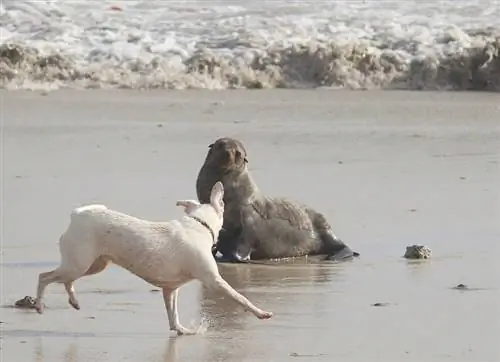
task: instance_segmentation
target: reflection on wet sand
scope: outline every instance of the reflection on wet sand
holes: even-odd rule
[[[316,298],[311,296],[317,293],[323,296],[327,290],[323,286],[333,281],[338,281],[342,279],[342,265],[337,265],[327,262],[318,262],[312,263],[299,259],[291,262],[240,264],[219,264],[219,270],[223,278],[234,288],[243,294],[261,308],[266,309],[271,304],[276,305],[277,300],[286,304],[294,301],[294,295],[307,293],[311,297],[310,305],[314,304]],[[219,330],[232,329],[241,330],[248,318],[254,318],[251,314],[245,313],[238,305],[216,292],[202,287],[201,298],[201,312],[205,320],[210,323],[210,327]]]
[[[169,338],[166,344],[165,354],[164,354],[163,358],[163,362],[177,362],[178,360],[178,341],[179,339],[175,337],[170,337],[172,338]]]
[[[44,355],[43,346],[42,342],[40,338],[37,338],[36,342],[36,346],[34,348],[34,361],[37,362],[44,362]]]
[[[67,346],[62,355],[61,361],[66,362],[79,362],[81,361],[78,356],[78,343],[72,340]],[[47,362],[48,360],[44,352],[44,347],[43,340],[40,336],[36,340],[36,344],[34,348],[34,362]]]

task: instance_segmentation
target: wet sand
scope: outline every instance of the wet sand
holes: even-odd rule
[[[253,91],[122,92],[118,91],[58,92],[45,96],[27,92],[2,93],[3,167],[1,293],[2,362],[161,361],[353,361],[491,361],[500,360],[500,269],[497,258],[500,251],[500,96],[477,93],[294,91]],[[276,313],[271,320],[261,321],[193,282],[180,289],[180,320],[187,325],[205,320],[209,327],[203,335],[177,338],[170,333],[161,295],[145,282],[116,267],[75,283],[82,311],[71,310],[62,285],[51,285],[47,291],[45,315],[9,307],[18,299],[35,293],[37,274],[57,266],[59,258],[57,239],[68,223],[71,208],[85,203],[100,202],[127,213],[154,220],[175,218],[182,215],[174,200],[195,197],[195,178],[211,141],[225,135],[242,138],[250,152],[249,163],[258,185],[269,195],[290,195],[323,211],[333,223],[335,233],[362,255],[358,260],[341,264],[320,263],[314,260],[265,265],[220,265],[221,272],[228,282],[261,307]],[[424,262],[408,261],[402,258],[407,244],[425,244],[433,250],[433,258]],[[464,291],[451,289],[460,282],[478,290]],[[389,303],[378,308],[371,304]]]

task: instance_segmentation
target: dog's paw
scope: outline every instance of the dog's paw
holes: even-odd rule
[[[273,313],[271,312],[262,311],[258,316],[257,314],[257,318],[260,319],[270,319],[273,315]]]
[[[179,326],[174,329],[176,332],[178,336],[187,335],[193,335],[197,334],[197,331],[195,330],[189,329],[182,326]]]
[[[43,314],[44,310],[44,304],[37,301],[34,308],[35,308],[35,309],[40,315]]]
[[[79,310],[80,310],[80,306],[77,300],[72,300],[71,297],[68,301],[69,303],[74,309]]]

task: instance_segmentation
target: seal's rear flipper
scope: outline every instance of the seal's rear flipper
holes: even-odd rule
[[[345,247],[340,250],[339,250],[332,254],[328,255],[325,259],[325,260],[334,261],[339,261],[337,262],[351,260],[355,257],[359,257],[359,253],[353,251],[350,247],[346,246]]]

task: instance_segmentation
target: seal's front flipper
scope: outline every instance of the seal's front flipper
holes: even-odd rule
[[[218,251],[217,245],[213,245],[211,250],[213,257],[217,259],[217,255]]]
[[[250,259],[249,257],[243,258],[237,253],[231,253],[229,254],[224,254],[220,256],[215,257],[217,262],[224,263],[250,263]]]

